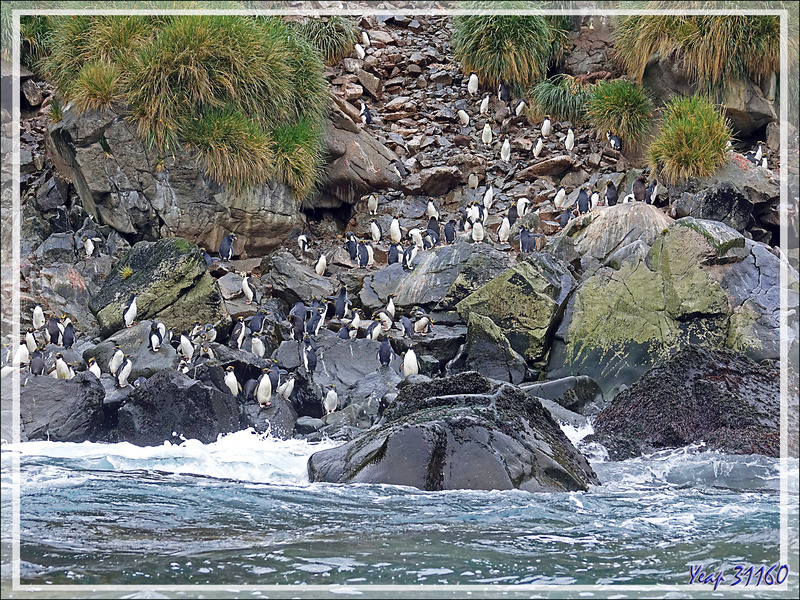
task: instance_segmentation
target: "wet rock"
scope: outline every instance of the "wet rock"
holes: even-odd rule
[[[257,433],[268,433],[272,436],[279,439],[290,439],[295,431],[298,417],[291,403],[273,392],[269,406],[261,407],[255,400],[242,401],[240,407],[243,427],[248,428],[252,427]]]
[[[568,410],[582,415],[588,404],[602,405],[603,400],[602,391],[598,383],[589,377],[581,375],[562,378],[557,380],[523,384],[519,387],[536,398],[551,400]]]
[[[606,446],[612,460],[622,460],[659,449],[679,447],[704,441],[710,449],[735,454],[760,454],[776,457],[780,454],[780,386],[778,368],[759,365],[736,353],[724,350],[709,350],[694,346],[687,346],[664,364],[648,371],[639,381],[620,393],[598,416],[594,424],[596,435]]]
[[[290,306],[299,301],[309,302],[312,297],[323,297],[330,296],[338,291],[336,282],[328,278],[317,275],[312,265],[300,262],[292,254],[285,250],[281,250],[264,259],[262,263],[262,282],[266,285],[271,285],[274,297],[281,299]]]
[[[56,233],[51,235],[34,251],[33,258],[44,265],[50,265],[54,263],[65,263],[70,264],[74,262],[76,258],[75,248],[72,233]]]
[[[309,480],[345,483],[383,483],[414,486],[426,490],[459,489],[521,489],[529,491],[561,491],[587,489],[589,484],[600,484],[587,461],[576,451],[540,403],[510,384],[495,386],[474,371],[432,382],[405,385],[395,401],[384,414],[386,424],[363,433],[351,442],[337,448],[316,453],[309,459]]]
[[[517,384],[524,380],[526,373],[525,359],[516,352],[512,348],[503,332],[488,318],[474,312],[468,315],[468,332],[465,344],[461,353],[448,366],[448,373],[457,373],[465,371],[476,371],[488,378]]]
[[[690,216],[702,219],[709,219],[722,222],[740,232],[744,230],[750,222],[753,206],[751,200],[735,186],[728,182],[721,182],[716,186],[705,189],[691,196],[684,195],[673,204],[673,210],[682,216]]]
[[[89,440],[95,441],[102,435],[104,428],[104,418],[103,403],[105,392],[98,379],[92,373],[77,373],[72,380],[62,380],[47,376],[24,375],[20,391],[20,420],[22,441],[35,440],[45,440],[65,442],[81,442]]]

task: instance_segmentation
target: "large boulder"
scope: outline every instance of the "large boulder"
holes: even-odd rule
[[[310,480],[340,483],[381,483],[412,486],[425,490],[466,489],[520,489],[532,492],[586,490],[590,484],[598,485],[599,481],[584,457],[579,454],[539,402],[510,384],[493,385],[478,373],[470,372],[430,382],[405,385],[395,401],[384,413],[386,424],[368,431],[345,445],[316,453],[310,457],[308,465]]]
[[[161,445],[165,441],[179,442],[183,439],[196,439],[203,443],[210,443],[216,440],[219,434],[240,430],[239,411],[236,398],[230,395],[176,371],[162,371],[148,379],[128,395],[117,412],[117,425],[109,434],[109,441],[126,441],[140,446]]]
[[[677,221],[656,241],[644,261],[634,255],[617,269],[601,268],[583,282],[570,299],[555,338],[549,358],[548,378],[560,378],[579,373],[596,379],[605,392],[614,394],[618,386],[632,383],[651,367],[664,362],[686,345],[694,343],[709,348],[729,347],[743,351],[756,360],[780,357],[779,294],[780,260],[762,244],[745,239],[741,234],[721,223],[687,217]],[[790,273],[789,310],[798,310],[796,273]],[[791,328],[796,326],[796,316],[790,314],[790,346],[797,343]]]
[[[704,441],[710,449],[736,454],[762,454],[778,458],[780,454],[780,384],[779,369],[760,365],[734,352],[726,350],[706,350],[696,346],[687,346],[664,364],[651,369],[637,382],[619,394],[598,416],[594,423],[595,435],[607,448],[612,459],[621,460],[656,450],[683,446]]]
[[[466,371],[476,371],[491,379],[506,381],[516,384],[520,383],[526,376],[526,366],[524,358],[514,351],[501,329],[488,318],[472,311],[468,317],[468,331],[465,344],[460,354],[448,366],[448,372],[455,373]]]
[[[83,371],[70,380],[57,379],[47,376],[24,375],[20,391],[20,409],[21,441],[46,440],[64,442],[80,442],[98,439],[104,431],[105,419],[103,404],[105,394],[103,386],[93,374]]]
[[[169,327],[189,329],[196,320],[206,323],[222,324],[228,321],[217,286],[208,272],[202,255],[198,247],[180,238],[166,238],[155,242],[139,242],[132,249],[116,266],[99,291],[89,302],[89,307],[97,318],[102,335],[106,336],[124,327],[123,311],[132,294],[137,294],[138,320],[155,319],[162,321]]]
[[[265,258],[262,262],[261,269],[264,274],[261,278],[262,283],[267,286],[271,286],[273,296],[292,306],[298,301],[309,302],[311,298],[317,298],[331,296],[338,291],[336,282],[331,279],[317,275],[312,265],[298,261],[291,253],[285,250],[280,250]]]
[[[574,279],[565,265],[548,254],[536,253],[523,262],[515,265],[459,302],[455,307],[464,320],[473,312],[490,318],[504,333],[514,350],[529,361],[537,361],[545,356],[554,324],[575,284]]]
[[[673,204],[673,211],[679,216],[691,216],[696,218],[720,221],[741,232],[748,226],[751,218],[753,207],[752,201],[732,183],[724,181],[713,187],[706,188],[693,195],[685,194]]]
[[[556,380],[522,384],[520,388],[541,400],[549,400],[574,413],[583,414],[584,409],[591,404],[600,405],[603,401],[602,390],[597,382],[589,377],[581,375],[562,378]]]
[[[63,118],[48,129],[48,144],[55,166],[63,176],[73,183],[85,209],[94,219],[136,239],[153,239],[170,236],[183,237],[207,248],[215,250],[227,232],[236,231],[238,238],[237,249],[246,247],[250,252],[263,252],[277,247],[290,231],[303,223],[300,202],[285,185],[269,182],[247,193],[236,194],[212,181],[199,167],[195,157],[184,151],[176,151],[162,158],[137,136],[135,123],[112,111],[88,111],[78,114],[74,108],[66,107]]]

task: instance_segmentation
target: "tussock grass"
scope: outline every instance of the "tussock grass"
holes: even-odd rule
[[[293,123],[273,128],[271,132],[274,140],[275,157],[275,178],[297,191],[300,196],[306,196],[316,187],[323,160],[321,146],[315,143],[321,136],[322,132],[318,122],[305,118]]]
[[[642,88],[622,79],[616,79],[607,81],[600,81],[594,86],[586,107],[588,117],[594,128],[603,136],[608,130],[621,137],[624,145],[639,146],[650,130],[653,118],[653,104]]]
[[[722,95],[731,81],[749,78],[760,83],[779,69],[780,49],[780,17],[768,15],[731,15],[722,16],[684,16],[660,15],[623,17],[619,20],[614,36],[615,56],[623,68],[640,82],[648,61],[654,54],[676,58],[689,77],[696,80],[705,94]]]
[[[323,76],[324,66],[318,52],[292,28],[276,17],[254,18],[225,15],[182,15],[172,16],[89,17],[55,17],[50,56],[44,61],[53,82],[66,101],[73,101],[79,109],[102,108],[118,100],[125,104],[138,133],[147,145],[163,155],[184,146],[195,149],[199,160],[212,179],[239,192],[277,176],[300,196],[313,188],[317,175],[308,169],[319,169],[322,138],[321,122],[328,104],[327,83]],[[296,137],[298,144],[276,145],[272,132],[294,128],[314,133]]]
[[[20,56],[20,60],[21,64],[35,72],[39,70],[40,61],[49,54],[50,48],[50,38],[52,34],[52,22],[48,16],[28,15],[22,15],[20,18],[20,40],[22,46]]]
[[[357,39],[357,30],[355,22],[347,17],[335,16],[324,18],[311,18],[299,25],[298,30],[302,37],[312,45],[320,54],[325,64],[332,66],[352,52]]]
[[[578,124],[586,120],[586,106],[591,96],[594,86],[580,82],[570,75],[560,74],[536,84],[530,93],[530,105],[533,117],[537,120],[545,115],[549,115],[557,120],[568,120]]]
[[[711,175],[725,162],[727,150],[726,145],[731,136],[731,129],[725,118],[715,107],[711,99],[705,96],[674,97],[663,109],[660,131],[648,150],[648,156],[651,168],[662,179],[672,185],[692,177],[706,177]]]
[[[535,15],[467,15],[454,18],[451,43],[455,57],[460,61],[464,73],[476,72],[482,82],[495,87],[503,80],[518,94],[546,78],[548,69],[563,51],[567,31],[555,26],[546,17]]]

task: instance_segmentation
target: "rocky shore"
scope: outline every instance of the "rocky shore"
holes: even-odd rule
[[[327,133],[327,180],[319,194],[303,202],[278,183],[267,184],[247,195],[234,195],[208,179],[190,155],[158,157],[139,140],[124,113],[65,110],[55,124],[47,116],[48,85],[24,73],[20,213],[15,215],[8,185],[2,191],[3,223],[20,222],[20,328],[23,344],[37,304],[64,326],[68,317],[78,334],[71,348],[31,332],[43,347],[44,375],[21,365],[21,440],[102,441],[154,445],[194,438],[208,444],[224,433],[250,428],[279,437],[340,440],[343,445],[310,457],[311,481],[393,483],[433,490],[462,488],[543,491],[580,490],[599,483],[588,462],[560,430],[558,422],[591,421],[613,460],[702,441],[723,452],[779,456],[780,351],[798,352],[798,274],[777,248],[780,225],[780,169],[773,121],[766,130],[771,171],[751,163],[734,147],[716,175],[675,187],[663,185],[653,201],[601,205],[560,225],[564,211],[553,200],[563,186],[567,208],[575,204],[581,188],[604,190],[611,181],[623,197],[638,177],[650,175],[639,155],[616,152],[590,128],[557,121],[538,158],[531,153],[541,126],[511,112],[493,93],[488,114],[482,116],[449,49],[448,17],[368,17],[359,20],[372,42],[364,59],[349,57],[327,70],[332,99]],[[482,243],[463,231],[451,242],[420,248],[409,266],[388,263],[391,225],[396,215],[407,248],[411,229],[428,230],[431,201],[441,227],[473,203],[483,204],[488,189],[494,193]],[[577,23],[567,71],[605,71],[609,35]],[[10,267],[11,227],[3,225],[3,342],[13,355],[21,339],[11,339]],[[347,232],[368,241],[373,218],[383,233],[372,245],[374,265],[361,268],[344,247]],[[501,219],[525,197],[531,209],[512,227],[508,243],[497,240]],[[119,348],[132,366],[123,387],[108,368]],[[741,131],[759,129],[765,107],[740,109]],[[152,322],[162,322],[175,340],[153,351],[149,337]],[[523,223],[536,235],[536,250],[523,253],[516,237]],[[69,379],[46,376],[59,354],[75,374]],[[217,258],[221,241],[230,232],[237,234],[231,261]],[[796,402],[789,413],[790,452],[798,453]],[[270,404],[259,401],[256,388],[272,369]],[[2,380],[5,440],[12,377]],[[127,327],[123,316],[131,297],[137,298],[135,324]],[[373,124],[361,123],[358,105],[363,98],[371,106]],[[181,331],[193,342],[191,360],[182,362]],[[324,321],[318,330],[302,334],[319,307]],[[351,306],[337,317],[337,299],[345,291]],[[247,274],[255,297],[248,302],[241,282]],[[788,394],[797,397],[797,373],[790,372]],[[487,122],[495,135],[491,145],[480,140]],[[797,214],[787,210],[788,227],[796,236]],[[297,303],[303,303],[301,335],[296,334]],[[324,404],[332,389],[339,404],[331,412]],[[572,128],[576,146],[567,152],[563,142]],[[510,141],[510,161],[500,160],[500,147]],[[307,253],[297,245],[300,234],[311,239]],[[379,314],[389,308],[390,329],[381,325]],[[376,215],[366,208],[371,194],[378,200]],[[385,339],[392,348],[387,361],[380,359]],[[465,127],[456,114],[461,109],[471,117]],[[400,316],[408,317],[414,332],[404,330]],[[242,391],[231,393],[228,372]],[[4,135],[11,125],[3,112]]]

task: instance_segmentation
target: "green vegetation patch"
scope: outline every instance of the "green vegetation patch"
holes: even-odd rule
[[[332,16],[325,18],[311,18],[299,25],[298,29],[303,38],[319,51],[326,65],[333,65],[351,53],[357,40],[357,31],[355,23],[350,18],[339,16]]]
[[[588,100],[586,111],[593,126],[602,136],[608,130],[622,138],[624,144],[635,146],[639,145],[650,130],[653,118],[653,104],[643,89],[623,79],[615,79],[608,81],[602,81],[595,85]]]
[[[530,99],[530,107],[535,121],[548,114],[557,120],[568,120],[575,124],[585,121],[587,117],[586,109],[589,101],[592,97],[594,86],[580,81],[574,77],[566,74],[560,74],[541,82],[534,86],[529,95]]]

